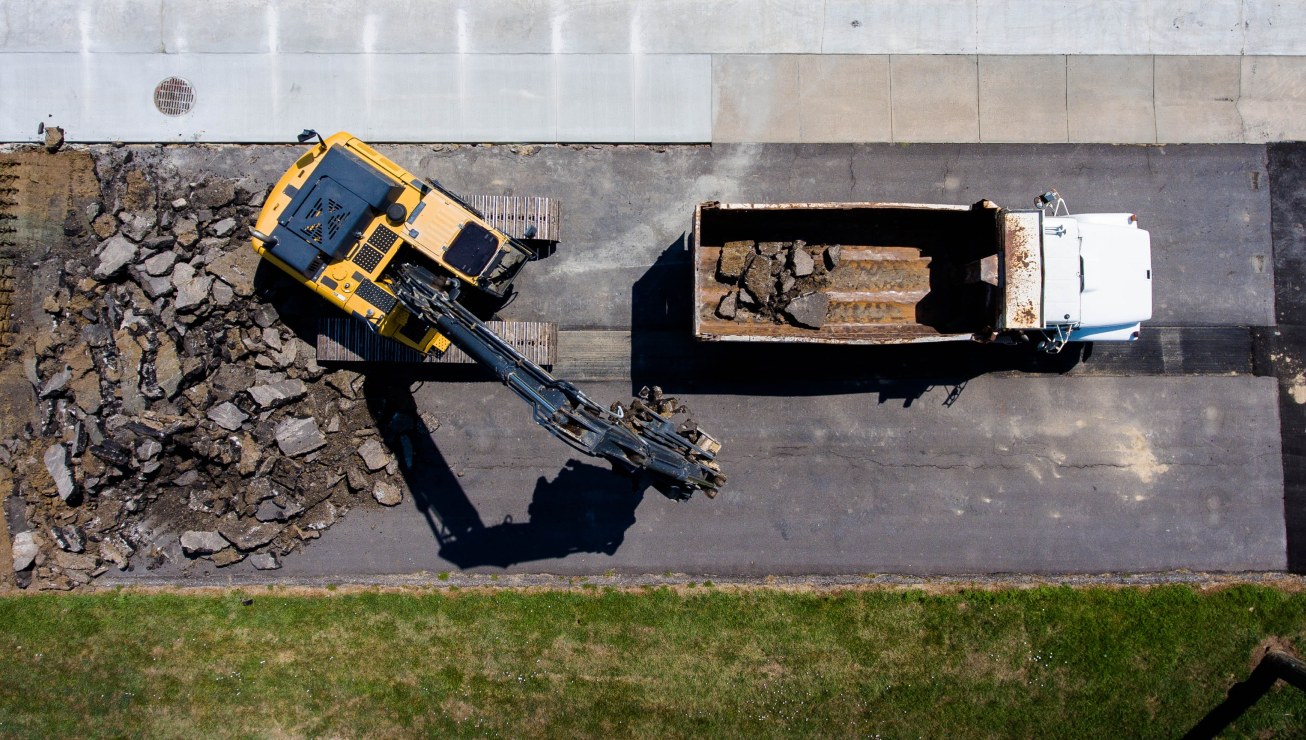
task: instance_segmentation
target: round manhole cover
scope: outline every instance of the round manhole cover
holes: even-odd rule
[[[154,104],[159,111],[170,116],[178,116],[186,114],[192,109],[195,99],[194,87],[186,80],[178,77],[168,77],[158,84],[154,92]]]

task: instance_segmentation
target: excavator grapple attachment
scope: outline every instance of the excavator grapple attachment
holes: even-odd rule
[[[403,265],[391,287],[402,304],[488,370],[533,408],[535,420],[552,434],[581,452],[611,461],[615,471],[652,486],[673,500],[688,500],[696,490],[714,498],[727,479],[715,459],[721,444],[688,419],[677,426],[672,419],[688,411],[673,398],[664,397],[659,387],[646,388],[627,407],[617,402],[605,410],[568,381],[557,379],[499,338],[457,301],[459,281],[437,275],[417,265]]]

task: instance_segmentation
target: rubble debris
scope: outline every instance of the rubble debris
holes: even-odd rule
[[[281,565],[275,553],[263,553],[255,554],[250,557],[250,561],[253,567],[258,570],[274,570],[279,569]]]
[[[359,374],[348,370],[341,370],[326,376],[325,380],[328,385],[336,390],[346,398],[352,400],[356,398],[354,386],[360,376]]]
[[[719,299],[713,311],[716,317],[729,321],[766,321],[813,329],[821,329],[828,313],[829,300],[826,291],[831,287],[831,271],[838,267],[842,248],[838,245],[810,245],[801,239],[793,241],[731,241],[723,245],[716,273],[717,281],[728,286],[726,293]]]
[[[72,471],[69,467],[67,448],[63,443],[51,445],[46,451],[43,460],[46,468],[55,485],[59,497],[66,502],[75,494],[75,484]]]
[[[218,567],[225,567],[240,562],[245,559],[246,554],[239,551],[233,548],[229,548],[215,553],[212,557],[214,564]]]
[[[230,546],[229,542],[217,531],[187,531],[180,536],[179,541],[184,553],[188,556],[194,557],[216,553]]]
[[[356,467],[351,465],[346,470],[347,486],[355,493],[366,490],[370,485],[369,480],[366,475]]]
[[[44,399],[61,393],[72,378],[72,373],[70,367],[65,366],[63,370],[58,372],[52,376],[40,390],[39,397]]]
[[[728,282],[732,282],[739,279],[747,266],[748,260],[753,253],[754,241],[735,241],[724,243],[718,263],[717,274],[718,279]]]
[[[234,218],[228,217],[213,224],[210,228],[211,233],[218,237],[225,237],[231,234],[236,229],[236,222]]]
[[[235,432],[250,416],[233,403],[226,401],[209,410],[209,418],[216,424],[230,432]]]
[[[104,280],[113,277],[129,264],[135,260],[138,253],[138,247],[124,236],[120,234],[107,239],[98,249],[99,262],[92,275],[97,279]]]
[[[51,154],[58,152],[65,142],[65,133],[63,129],[57,126],[46,126],[44,130],[45,139],[44,144],[46,151]]]
[[[284,525],[273,523],[255,523],[243,524],[229,515],[219,524],[218,532],[239,549],[245,551],[253,550],[269,543],[284,529]]]
[[[268,384],[250,387],[248,391],[251,397],[261,407],[267,409],[274,409],[303,398],[307,392],[307,387],[302,381],[295,379],[290,379]]]
[[[11,546],[14,571],[25,571],[33,565],[40,551],[39,546],[34,537],[34,533],[30,531],[25,531],[14,535]]]
[[[833,245],[825,249],[824,254],[824,262],[827,270],[834,270],[840,265],[841,245]]]
[[[376,407],[362,402],[363,376],[349,370],[325,371],[300,332],[316,298],[288,277],[255,280],[261,261],[243,237],[271,183],[258,186],[258,197],[247,197],[231,180],[192,184],[140,157],[132,160],[133,147],[92,146],[102,200],[76,207],[80,228],[65,227],[65,242],[54,246],[45,262],[30,265],[53,276],[48,293],[32,297],[41,322],[23,323],[10,355],[34,389],[33,425],[17,437],[0,440],[0,464],[10,469],[20,506],[12,546],[19,587],[46,590],[78,589],[108,571],[173,565],[184,569],[210,561],[219,567],[273,569],[358,507],[379,507],[402,501],[408,484],[399,471],[414,463],[412,434],[429,434],[440,421],[409,406]],[[16,284],[34,284],[19,273]]]
[[[142,264],[143,268],[148,275],[153,276],[164,276],[170,274],[177,259],[177,254],[170,250],[165,250],[145,260]]]
[[[298,456],[315,450],[327,444],[327,440],[317,424],[315,419],[311,417],[285,419],[277,426],[275,432],[275,439],[282,453],[288,456]]]
[[[369,439],[359,446],[357,452],[370,472],[375,472],[383,468],[385,468],[390,458],[379,441],[375,439]]]
[[[732,291],[722,298],[719,304],[716,312],[719,317],[727,319],[734,319],[737,314],[737,294]]]
[[[51,533],[56,545],[63,550],[74,553],[81,553],[85,551],[86,543],[86,536],[78,527],[71,525],[54,528]]]
[[[829,305],[829,297],[823,293],[809,293],[790,301],[784,309],[786,314],[797,324],[810,328],[819,329],[824,325]]]
[[[386,506],[395,506],[402,502],[402,493],[396,486],[384,481],[379,481],[375,484],[373,495],[376,501]]]
[[[260,504],[255,514],[255,518],[261,522],[277,521],[283,522],[288,520],[304,511],[304,507],[296,502],[291,501],[284,507],[278,505],[274,499],[267,499]]]
[[[134,553],[134,549],[120,536],[112,536],[102,540],[100,544],[100,557],[104,560],[113,563],[120,570],[128,570],[130,558]]]
[[[238,296],[247,297],[253,295],[255,274],[260,260],[258,254],[251,249],[240,249],[227,252],[220,257],[206,265],[206,270],[220,279],[230,287]]]
[[[760,256],[753,259],[743,276],[744,287],[758,304],[766,304],[774,293],[775,283],[772,271],[773,262],[769,257]]]
[[[814,261],[809,252],[802,248],[798,248],[793,251],[791,258],[791,265],[794,277],[804,277],[812,274],[814,270]]]

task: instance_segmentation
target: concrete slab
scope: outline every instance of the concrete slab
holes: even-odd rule
[[[1243,122],[1236,105],[1240,94],[1241,59],[1233,56],[1156,56],[1155,61],[1156,140],[1161,143],[1172,142],[1230,143],[1243,141]]]
[[[1286,566],[1276,384],[1272,378],[1234,378],[1030,378],[973,380],[950,407],[941,388],[906,403],[890,389],[795,398],[748,391],[683,397],[701,423],[725,440],[722,462],[732,481],[717,499],[675,504],[654,493],[630,494],[629,484],[588,459],[577,460],[530,419],[520,401],[498,384],[426,383],[416,396],[419,407],[439,415],[441,428],[425,441],[410,479],[415,495],[386,513],[356,511],[298,557],[286,559],[282,576],[436,572],[459,568],[476,572],[545,572],[565,574],[676,572],[731,575],[868,573],[1133,572],[1184,568],[1203,571],[1280,570]],[[583,389],[602,403],[628,395],[628,385],[590,383]],[[235,578],[248,569],[242,564],[228,569]]]
[[[0,65],[0,94],[10,103],[0,108],[0,141],[38,141],[37,123],[65,126],[70,141],[199,141],[244,142],[290,141],[303,127],[349,131],[373,141],[558,141],[560,132],[570,141],[632,141],[638,131],[645,141],[708,141],[711,137],[711,58],[666,55],[653,62],[630,56],[399,54],[16,54]],[[162,115],[153,105],[154,86],[168,76],[180,76],[193,84],[197,100],[191,113],[175,117]],[[395,87],[394,80],[427,79],[433,84]],[[622,70],[631,70],[622,85]]]
[[[459,99],[464,117],[460,139],[475,137],[488,141],[544,141],[557,140],[558,109],[555,65],[557,58],[551,55],[506,55],[467,55],[454,58],[455,66],[461,66],[460,82],[465,92]]]
[[[956,55],[895,55],[890,58],[893,140],[904,142],[977,142],[979,138],[978,79],[977,61],[974,56]]]
[[[892,2],[887,3],[864,0],[830,0],[824,6],[824,30],[820,52],[828,54],[967,54],[975,52],[976,34],[976,6],[971,2],[951,2],[947,0],[924,0],[912,3]]]
[[[628,142],[634,140],[634,106],[632,58],[628,55],[557,55],[557,140],[584,142]]]
[[[1070,142],[1152,143],[1156,141],[1156,126],[1154,104],[1153,58],[1145,56],[1069,56],[1067,71],[1067,102]]]
[[[815,143],[892,141],[892,128],[890,102],[889,57],[884,55],[804,55],[799,57],[800,141]]]
[[[1306,4],[1276,0],[1246,0],[1243,4],[1244,22],[1246,30],[1244,40],[1244,53],[1257,55],[1270,54],[1297,55],[1306,54],[1306,35],[1301,32],[1306,26]]]
[[[1197,6],[1181,2],[1135,3],[1105,3],[1092,0],[1069,0],[1035,8],[1019,0],[979,0],[978,5],[978,53],[985,54],[1239,54],[1246,51],[1243,27],[1245,5],[1237,2],[1203,3]]]
[[[1243,119],[1245,140],[1249,142],[1289,141],[1306,139],[1306,57],[1242,57],[1241,92],[1237,108]]]
[[[712,91],[713,109],[713,142],[791,142],[800,139],[799,98],[799,58],[791,55],[747,55],[714,55],[713,60]]]
[[[708,55],[634,55],[632,59],[634,86],[634,140],[640,142],[706,142],[712,139],[712,57]]]
[[[1066,56],[982,56],[978,57],[980,137],[983,142],[1062,143],[1068,141],[1066,94]]]

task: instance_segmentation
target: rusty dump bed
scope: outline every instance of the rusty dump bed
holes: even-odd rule
[[[998,253],[999,209],[987,200],[972,206],[932,205],[892,203],[700,204],[695,213],[695,336],[706,340],[884,344],[957,340],[990,333],[998,322],[998,287],[973,278],[975,263]],[[824,325],[819,330],[751,315],[744,319],[723,320],[717,311],[723,297],[737,287],[717,277],[718,262],[724,243],[742,240],[792,242],[802,240],[808,245],[841,245],[839,263],[827,273],[829,306]],[[973,266],[967,280],[967,265]]]

